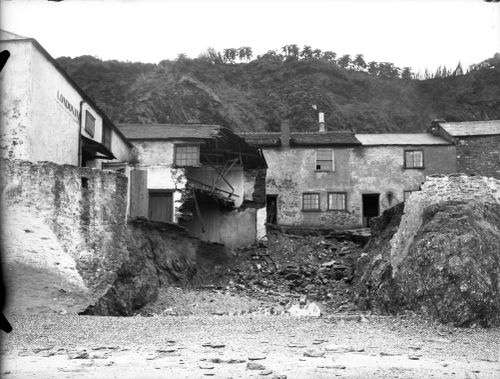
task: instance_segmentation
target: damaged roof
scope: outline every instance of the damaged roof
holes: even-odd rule
[[[455,137],[466,136],[494,135],[500,135],[500,120],[492,120],[490,121],[478,121],[456,122],[440,122],[439,124],[442,128],[445,131],[451,136]]]
[[[129,140],[163,140],[186,139],[207,139],[216,138],[221,131],[222,127],[218,125],[194,124],[117,124],[118,127]]]
[[[360,141],[363,146],[399,145],[450,145],[451,143],[443,138],[435,136],[429,133],[382,133],[380,134],[355,134],[356,138]]]
[[[349,132],[342,132],[337,131],[333,132],[290,132],[290,146],[293,147],[320,146],[355,146],[360,144],[353,133]],[[249,143],[256,146],[267,147],[277,147],[281,146],[281,133],[277,132],[266,132],[264,133],[246,133],[242,134],[243,138]]]
[[[244,166],[248,168],[267,168],[267,164],[261,150],[249,144],[243,138],[227,128],[217,125],[210,125],[195,123],[188,123],[184,124],[117,124],[118,127],[127,138],[132,141],[177,141],[203,141],[201,152],[201,158],[212,156],[225,156],[227,160],[229,155],[235,156],[239,156]]]

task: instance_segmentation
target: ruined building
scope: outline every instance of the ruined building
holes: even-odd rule
[[[265,185],[267,165],[262,153],[230,130],[216,125],[190,124],[137,125],[133,124],[119,125],[120,130],[134,145],[136,152],[136,162],[131,165],[130,176],[130,217],[143,217],[156,221],[177,223],[185,227],[193,235],[203,240],[222,243],[231,248],[246,246],[262,238],[265,234]]]

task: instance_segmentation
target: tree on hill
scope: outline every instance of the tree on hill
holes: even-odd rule
[[[338,65],[344,68],[349,68],[349,67],[351,63],[351,58],[349,54],[345,54],[337,60]]]
[[[330,62],[335,62],[335,61],[337,54],[335,52],[331,51],[324,51],[322,55],[322,59],[323,59]]]
[[[404,80],[411,80],[412,78],[412,76],[411,67],[403,67],[403,69],[401,73],[401,78]]]
[[[373,61],[372,61],[368,63],[368,73],[372,74],[370,75],[378,76],[379,72],[379,66],[377,62]]]
[[[356,67],[358,71],[363,71],[366,69],[367,65],[364,59],[363,54],[357,54],[355,58],[352,63]]]

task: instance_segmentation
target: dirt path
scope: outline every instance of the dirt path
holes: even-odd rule
[[[334,377],[357,378],[375,377],[380,378],[500,378],[500,329],[455,329],[428,323],[418,318],[370,317],[364,322],[356,322],[357,317],[338,315],[330,318],[300,319],[287,316],[216,316],[210,315],[113,318],[54,314],[34,316],[10,316],[15,331],[2,337],[2,378],[13,378],[198,378],[213,376],[219,378],[330,378]],[[254,370],[249,368],[254,364],[263,365]],[[304,356],[307,352],[320,357]]]

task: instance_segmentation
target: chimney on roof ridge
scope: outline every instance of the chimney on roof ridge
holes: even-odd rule
[[[439,135],[439,124],[445,122],[446,122],[446,120],[442,118],[438,118],[440,119],[435,119],[431,121],[431,125],[428,131],[432,134],[435,135]]]
[[[325,126],[324,112],[319,112],[318,117],[319,128],[319,132],[321,132],[322,133],[326,131]]]
[[[281,146],[284,147],[289,147],[290,145],[290,127],[289,120],[285,119],[281,121]]]

